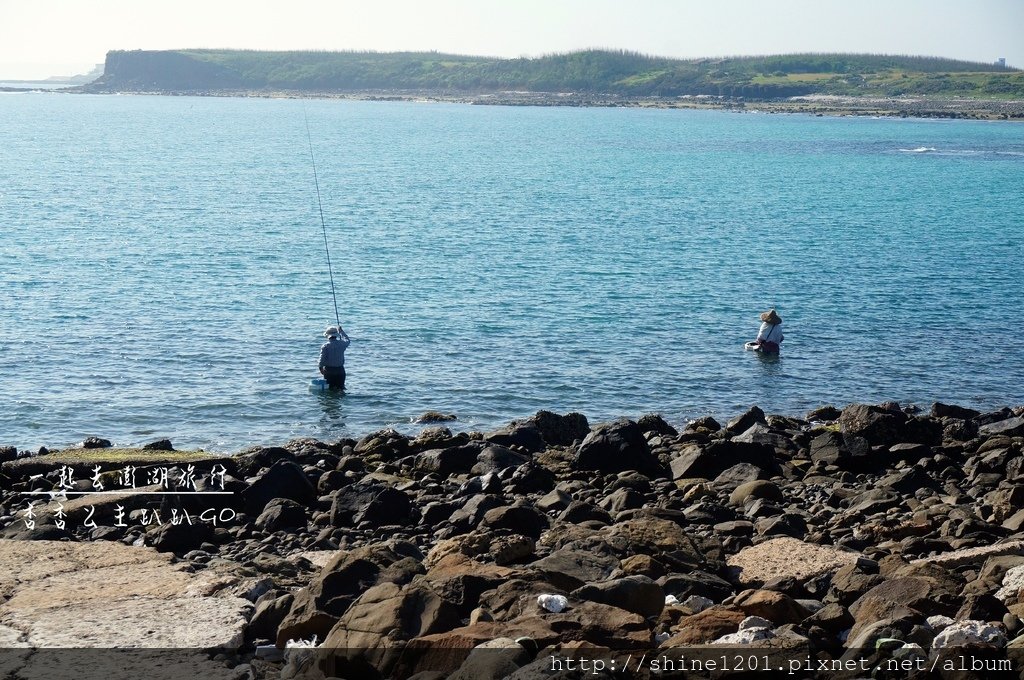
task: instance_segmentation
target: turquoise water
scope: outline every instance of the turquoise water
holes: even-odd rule
[[[1024,124],[954,121],[884,120],[629,109],[509,108],[435,104],[8,93],[0,100],[0,442],[25,447],[62,445],[96,433],[126,445],[168,436],[176,443],[228,450],[305,435],[330,439],[399,424],[430,408],[458,414],[461,428],[487,428],[541,409],[584,411],[592,420],[657,411],[674,423],[705,414],[727,417],[755,402],[771,412],[800,414],[823,403],[945,400],[983,408],[1024,403],[1024,355],[1021,351],[1024,164]],[[333,314],[302,109],[312,130],[344,327],[354,339],[348,354],[349,392],[342,398],[308,393],[323,329]],[[783,315],[786,339],[780,361],[767,362],[741,348],[757,332],[757,313],[772,305]]]

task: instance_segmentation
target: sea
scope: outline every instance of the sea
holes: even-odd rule
[[[389,427],[414,434],[416,417],[429,410],[456,415],[452,430],[488,430],[541,410],[582,412],[593,422],[656,412],[676,426],[706,414],[725,421],[756,403],[767,412],[800,416],[819,405],[892,400],[926,409],[935,400],[987,410],[1024,403],[1024,124],[1009,122],[836,117],[636,108],[493,107],[442,103],[31,93],[0,93],[0,445],[63,447],[95,435],[129,446],[167,437],[177,446],[228,452],[308,436],[331,441]],[[340,321],[351,338],[346,393],[311,393],[323,329],[335,321],[332,272]],[[767,308],[779,310],[786,339],[777,358],[743,350]]]

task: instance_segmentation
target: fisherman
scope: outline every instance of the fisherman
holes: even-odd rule
[[[777,314],[775,309],[771,309],[760,314],[761,325],[755,343],[759,351],[769,353],[779,353],[780,349],[780,345],[784,338],[781,328],[782,320]]]
[[[341,327],[330,326],[323,332],[328,341],[322,345],[319,360],[319,371],[327,382],[330,389],[335,390],[343,390],[345,385],[346,373],[344,366],[344,353],[350,343],[350,339]]]

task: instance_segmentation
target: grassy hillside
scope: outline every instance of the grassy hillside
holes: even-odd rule
[[[184,50],[176,51],[108,52],[104,75],[90,90],[204,91],[217,90],[285,90],[331,92],[378,90],[407,90],[474,93],[503,91],[572,92],[634,96],[726,95],[753,98],[775,98],[809,94],[881,95],[921,94],[995,98],[1024,97],[1024,72],[987,64],[937,58],[887,55],[807,54],[691,60],[668,59],[623,51],[590,50],[532,58],[504,59],[435,53],[315,52],[274,52],[217,50]]]

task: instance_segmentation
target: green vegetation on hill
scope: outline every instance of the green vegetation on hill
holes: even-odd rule
[[[273,52],[222,50],[182,50],[178,51],[115,51],[108,53],[103,77],[87,89],[100,91],[121,90],[173,91],[247,90],[262,91],[282,90],[332,92],[380,90],[473,93],[507,91],[548,92],[576,92],[629,96],[721,95],[754,98],[773,98],[812,94],[899,96],[913,94],[1006,98],[1024,97],[1024,72],[995,65],[928,57],[838,54],[806,54],[690,60],[668,59],[624,51],[590,50],[532,58],[505,59],[436,53],[316,52]]]

